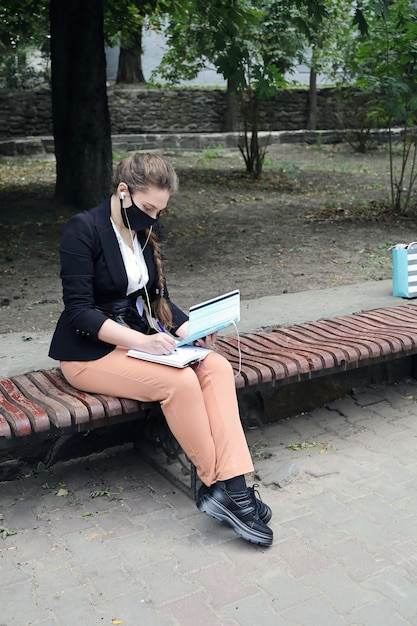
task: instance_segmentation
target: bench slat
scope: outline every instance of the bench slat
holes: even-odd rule
[[[256,385],[265,382],[270,382],[273,377],[273,373],[270,367],[266,366],[258,360],[242,355],[241,372],[235,379],[235,383],[237,388]],[[239,367],[239,353],[236,345],[229,340],[225,341],[219,338],[216,342],[216,351],[227,359],[231,363],[234,370],[238,373]],[[281,365],[282,372],[284,375],[284,367]]]
[[[257,354],[267,355],[274,360],[280,360],[287,357],[293,360],[297,366],[297,370],[301,373],[307,373],[311,370],[318,370],[323,369],[323,361],[319,353],[309,352],[302,349],[295,350],[287,349],[283,350],[278,341],[275,341],[273,337],[265,335],[254,335],[245,335],[243,339],[243,344],[247,346],[251,346],[253,351]]]
[[[9,401],[3,393],[0,393],[0,412],[7,421],[14,435],[18,437],[23,437],[29,435],[31,432],[31,424],[26,414],[18,407]]]
[[[358,351],[350,346],[344,346],[327,331],[320,329],[311,329],[298,326],[287,328],[274,329],[272,333],[281,339],[278,340],[287,342],[295,347],[300,345],[307,346],[311,349],[327,350],[334,360],[336,365],[342,365],[347,362],[354,362],[358,360],[359,356]]]
[[[343,359],[338,359],[335,351],[324,346],[324,347],[318,344],[311,344],[306,343],[304,348],[296,348],[299,352],[305,356],[311,365],[311,370],[329,369],[338,365],[345,360]],[[286,342],[282,341],[282,336],[273,333],[273,339],[274,343],[282,348],[291,347],[291,343],[285,336]],[[298,346],[293,339],[294,347]]]
[[[307,350],[282,349],[281,342],[269,334],[258,333],[251,335],[244,335],[239,342],[242,353],[242,374],[247,374],[247,366],[252,365],[258,371],[258,380],[254,384],[286,379],[300,380],[301,376],[310,377],[312,371],[320,371],[326,367],[333,367],[335,363],[334,356],[330,353],[317,350],[317,354]],[[224,341],[218,338],[217,342],[219,349],[217,351],[221,353],[231,362],[234,369],[238,370],[239,363],[238,338],[229,337]],[[288,340],[286,336],[284,344],[288,345]],[[297,345],[294,340],[293,345]]]
[[[291,328],[274,329],[271,334],[275,343],[283,348],[290,348],[299,350],[309,355],[313,351],[320,356],[323,361],[324,367],[329,368],[337,366],[345,363],[348,356],[347,352],[337,346],[334,346],[327,342],[320,341],[316,338],[309,337],[304,333],[301,334]],[[299,348],[300,344],[304,347]]]
[[[260,382],[268,382],[273,379],[278,380],[287,379],[300,380],[302,376],[310,378],[312,372],[335,366],[334,356],[329,352],[314,348],[315,352],[299,349],[282,348],[279,338],[271,337],[272,333],[256,333],[242,336],[240,342],[243,364],[256,365],[260,373]],[[229,338],[222,346],[222,352],[232,363],[238,369],[238,341],[234,338]],[[269,366],[270,370],[265,373],[264,365]],[[288,337],[284,343],[288,346]],[[296,346],[296,341],[291,342]],[[272,378],[268,373],[272,372]]]
[[[261,382],[268,382],[274,379],[282,378],[299,379],[300,374],[311,371],[307,364],[301,364],[299,359],[286,355],[273,354],[266,356],[258,353],[251,354],[243,350],[242,353],[242,357],[247,364],[256,364],[260,371],[263,372]]]
[[[12,438],[12,434],[10,426],[8,422],[5,417],[1,414],[1,410],[0,413],[0,440],[3,438],[8,440]]]
[[[383,354],[387,354],[391,352],[395,352],[405,347],[401,339],[401,331],[398,325],[395,329],[395,335],[390,334],[389,331],[374,318],[367,319],[364,314],[348,319],[342,319],[340,326],[339,332],[344,332],[344,329],[349,329],[345,338],[354,340],[358,339],[370,347],[375,343]],[[334,322],[330,322],[334,328]],[[378,356],[378,349],[375,355]]]
[[[274,360],[279,360],[285,367],[289,358],[296,364],[298,373],[307,374],[312,371],[321,370],[325,367],[333,367],[335,363],[334,355],[321,349],[311,346],[305,347],[302,341],[300,349],[300,343],[284,334],[280,335],[274,331],[273,333],[262,333],[244,336],[244,345],[251,344],[251,353],[263,358],[267,355]],[[290,376],[295,374],[288,369],[284,374]]]
[[[68,394],[57,388],[43,372],[38,371],[29,373],[28,376],[45,395],[58,400],[68,409],[75,424],[80,424],[89,422],[90,416],[87,407],[79,400],[75,396]]]
[[[138,401],[130,399],[122,398],[120,398],[124,413],[134,413],[140,410],[140,404]]]
[[[268,359],[265,355],[266,352],[255,349],[247,339],[248,336],[244,335],[240,340],[240,348],[242,356],[242,372],[246,373],[245,366],[251,366],[257,369],[259,378],[258,383],[269,382],[275,378],[281,379],[298,373],[296,365],[291,359],[285,357],[274,359],[272,354],[268,352]],[[239,360],[239,343],[235,337],[228,337],[226,341],[222,342],[223,352],[224,356],[229,359],[233,359],[237,364]]]
[[[352,358],[355,361],[368,359],[373,353],[376,357],[376,352],[365,340],[361,341],[361,338],[348,333],[347,328],[344,329],[336,324],[332,324],[330,320],[322,320],[324,321],[313,322],[309,330],[315,333],[320,332],[325,333],[330,340],[342,346],[349,352],[353,351],[353,355],[356,351],[357,356]]]
[[[111,417],[122,414],[124,412],[123,409],[122,404],[119,398],[114,397],[100,394],[92,394],[97,397],[102,404],[104,408],[106,416]]]
[[[233,348],[228,342],[224,342],[219,338],[216,342],[216,352],[223,355],[230,362],[235,373],[235,385],[237,389],[240,389],[249,386],[253,386],[262,382],[262,374],[266,375],[266,371],[262,372],[259,368],[257,363],[252,363],[250,364],[246,362],[240,364],[240,372],[239,369],[239,356],[238,351]]]
[[[386,317],[388,324],[388,320],[392,320],[393,324],[397,325],[399,320],[403,324],[410,324],[411,328],[416,329],[417,305],[409,302],[404,304],[399,307],[388,307],[381,309],[374,309],[370,312],[377,315],[382,314]],[[365,315],[369,312],[365,312],[363,314]]]
[[[90,394],[77,389],[68,384],[68,383],[62,374],[60,370],[54,369],[52,370],[46,370],[44,373],[53,384],[57,390],[61,391],[68,395],[78,399],[87,409],[92,420],[105,418],[105,411],[103,405],[98,398]],[[81,423],[78,419],[77,423]]]
[[[50,427],[49,417],[44,409],[26,397],[13,382],[11,379],[0,379],[0,389],[9,400],[23,411],[27,416],[34,432],[39,432],[48,431]]]
[[[335,337],[334,333],[330,332],[330,328],[318,326],[313,328],[296,326],[289,329],[285,329],[287,333],[291,334],[294,338],[304,342],[310,340],[313,344],[316,343],[324,347],[338,351],[339,355],[338,360],[339,364],[348,363],[357,363],[361,357],[361,352],[358,347],[344,341],[342,337]],[[362,358],[370,353],[362,351]]]
[[[364,323],[372,326],[372,324],[378,324],[375,328],[379,326],[381,334],[383,334],[388,341],[395,344],[392,351],[398,350],[409,349],[416,347],[415,333],[416,329],[412,327],[408,324],[402,323],[393,318],[392,323],[385,314],[377,315],[370,317],[363,313]],[[374,334],[374,329],[371,334]]]
[[[41,406],[45,410],[48,415],[50,422],[59,429],[70,427],[72,422],[70,413],[66,406],[59,402],[54,398],[48,396],[30,379],[28,375],[17,375],[10,378],[16,385],[28,398]]]
[[[416,345],[411,336],[404,328],[399,325],[392,327],[392,332],[384,326],[374,324],[376,319],[366,320],[364,315],[360,320],[352,320],[349,326],[355,328],[356,332],[360,331],[363,334],[362,341],[367,342],[373,340],[380,343],[383,354],[395,353],[403,350],[412,349]]]
[[[241,363],[240,375],[242,376],[244,383],[244,387],[260,384],[263,382],[268,382],[273,379],[270,370],[263,368],[259,369],[258,363],[244,363],[246,364]],[[236,361],[235,369],[237,370],[238,365],[238,361]],[[228,358],[226,354],[226,358]]]

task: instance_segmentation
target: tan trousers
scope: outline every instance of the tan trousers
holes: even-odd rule
[[[118,348],[98,360],[83,362],[61,362],[62,372],[69,383],[80,390],[150,402],[159,401],[171,432],[195,466],[202,482],[209,486],[219,480],[226,480],[253,471],[253,466],[240,419],[236,395],[233,371],[228,361],[216,353],[210,353],[201,363],[181,369],[148,362],[126,356],[126,348]]]

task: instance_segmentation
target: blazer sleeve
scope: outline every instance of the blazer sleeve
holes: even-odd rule
[[[95,302],[96,262],[101,246],[93,219],[89,213],[85,212],[72,216],[64,229],[60,247],[61,263],[61,275],[65,313],[70,324],[77,333],[96,340],[100,328],[107,318],[103,313],[95,309]]]

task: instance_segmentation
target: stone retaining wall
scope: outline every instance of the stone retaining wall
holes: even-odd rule
[[[226,107],[226,91],[219,89],[158,89],[136,88],[123,89],[109,86],[108,93],[112,135],[123,135],[147,133],[223,133]],[[32,136],[52,136],[51,95],[49,89],[21,92],[0,91],[0,139]],[[308,109],[308,91],[304,89],[279,90],[276,97],[262,103],[260,118],[260,128],[265,131],[288,131],[303,130],[307,127]],[[348,120],[349,108],[341,109],[337,93],[334,89],[319,89],[318,94],[318,122],[317,126],[318,130],[339,129],[346,125],[352,127],[352,120]]]

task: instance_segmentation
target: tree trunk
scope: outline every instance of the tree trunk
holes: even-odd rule
[[[120,50],[117,76],[116,83],[133,84],[145,84],[146,82],[142,69],[142,29],[140,28],[133,37],[131,45],[127,47],[120,47]]]
[[[111,131],[106,88],[106,70],[104,46],[102,0],[50,0],[52,113],[57,175],[54,201],[59,204],[69,204],[81,208],[88,208],[96,204],[109,193],[112,169]]]
[[[237,124],[237,110],[238,104],[237,99],[235,82],[233,78],[229,78],[227,82],[226,107],[225,117],[224,122],[224,132],[235,132]]]
[[[307,130],[316,130],[317,126],[317,75],[315,69],[310,69],[309,94],[309,112],[307,126]]]

